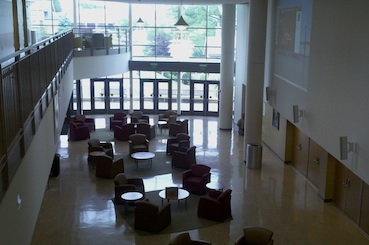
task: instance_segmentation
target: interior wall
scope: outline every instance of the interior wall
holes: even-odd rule
[[[369,11],[369,2],[364,0],[351,2],[340,0],[328,0],[326,1],[314,1],[312,8],[312,20],[310,54],[307,75],[307,81],[306,88],[296,85],[295,81],[288,81],[274,74],[271,80],[272,85],[276,90],[276,95],[271,105],[279,111],[283,117],[292,122],[293,118],[293,105],[298,105],[300,109],[304,110],[304,117],[295,125],[335,158],[340,159],[340,136],[347,136],[349,142],[355,142],[359,145],[355,153],[349,153],[347,160],[339,160],[346,166],[367,183],[369,183],[369,116],[367,112],[369,84],[367,80],[369,76],[369,69],[367,69],[369,61],[369,36],[367,31],[369,27],[369,15],[365,14]],[[280,61],[277,69],[293,69],[289,62]],[[293,1],[297,6],[301,6],[303,1]],[[296,55],[296,59],[301,58]]]
[[[246,72],[247,65],[246,65],[248,49],[248,45],[246,45],[245,40],[248,40],[249,7],[248,4],[241,4],[237,6],[237,24],[236,47],[237,50],[235,56],[235,78],[234,95],[235,101],[242,101],[242,103],[234,103],[234,114],[233,119],[235,123],[240,119],[244,110],[244,103],[246,80]]]
[[[56,148],[55,127],[55,120],[54,103],[50,103],[40,124],[33,140],[30,146],[18,168],[16,173],[0,205],[0,240],[2,244],[30,244],[37,219],[45,191],[47,191],[47,183]],[[61,115],[65,115],[67,106],[71,96],[74,81],[70,79],[73,77],[73,66],[69,66],[60,84],[58,93],[60,98],[58,108]],[[59,118],[59,123],[63,121],[64,117]]]
[[[110,55],[95,56],[79,57],[73,57],[74,63],[74,79],[77,80],[87,78],[96,78],[114,75],[118,74],[122,74],[129,71],[128,65],[130,58],[130,53],[122,53],[124,54]]]
[[[287,121],[283,116],[279,115],[279,119],[273,118],[273,108],[265,102],[264,105],[263,121],[262,132],[262,139],[265,144],[267,144],[280,159],[285,162],[290,161],[289,157],[286,153],[286,149]],[[273,123],[273,119],[275,119],[274,126]],[[276,120],[279,123],[275,124]]]

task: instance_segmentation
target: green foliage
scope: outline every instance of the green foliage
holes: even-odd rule
[[[165,32],[164,29],[158,28],[157,27],[156,32],[153,30],[148,31],[148,39],[151,40],[155,40],[156,45],[150,46],[145,48],[144,52],[146,56],[151,56],[166,57],[170,56],[169,51],[169,45],[171,41],[172,37],[172,34],[170,33]]]
[[[63,16],[59,19],[58,28],[58,33],[62,33],[63,32],[71,29],[72,27],[72,23],[65,15]]]
[[[190,74],[189,72],[185,72],[183,73],[182,74],[182,84],[189,85],[190,83]]]
[[[52,2],[53,6],[53,10],[56,12],[62,12],[62,8],[60,3],[59,0],[53,0]]]

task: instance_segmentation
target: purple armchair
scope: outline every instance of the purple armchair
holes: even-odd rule
[[[84,140],[90,138],[89,128],[82,122],[78,122],[78,121],[76,122],[70,122],[70,126],[69,139],[73,141],[82,140]]]
[[[169,136],[177,137],[175,136],[179,133],[183,133],[188,135],[189,131],[188,130],[188,119],[186,119],[182,121],[178,121],[178,119],[175,123],[171,123],[169,126]]]
[[[196,165],[192,165],[190,170],[185,171],[182,175],[182,184],[183,188],[189,191],[190,193],[202,195],[208,191],[206,184],[210,182],[210,178],[211,174],[210,171],[211,167],[201,164],[194,164]]]
[[[123,141],[128,141],[130,135],[135,134],[135,124],[131,123],[130,123],[119,126],[117,125],[114,126],[114,138]]]
[[[120,173],[124,173],[124,163],[123,158],[117,159],[119,160],[114,161],[112,157],[105,155],[103,156],[98,156],[94,157],[94,161],[96,165],[95,168],[96,171],[95,174],[98,177],[113,179],[116,175]]]
[[[145,191],[143,179],[141,178],[128,178],[122,173],[120,173],[115,176],[114,180],[115,186],[115,192],[114,203],[117,204],[125,204],[124,200],[121,197],[122,194],[131,191],[137,191],[143,194],[143,197],[140,199],[144,199],[145,195]]]
[[[179,133],[174,137],[176,138],[171,138],[167,139],[166,152],[168,154],[172,154],[174,150],[175,151],[181,151],[185,152],[190,146],[190,136],[184,133]]]
[[[160,208],[155,204],[151,203],[147,201],[135,201],[135,220],[134,229],[141,230],[154,233],[158,233],[166,227],[171,224],[171,206],[168,202],[164,207]]]
[[[203,218],[221,222],[228,218],[232,218],[231,209],[231,196],[232,190],[228,189],[224,192],[213,190],[209,190],[209,196],[201,197],[199,201],[198,210],[198,216]]]
[[[148,152],[149,150],[149,141],[144,134],[134,134],[130,136],[128,141],[129,145],[129,154],[132,154],[136,152]]]
[[[136,133],[141,134],[145,134],[147,139],[149,140],[153,140],[151,139],[155,138],[156,134],[155,129],[156,131],[155,125],[151,125],[147,123],[142,122],[138,122],[136,125]]]
[[[191,147],[187,149],[188,150],[184,152],[180,151],[173,151],[172,154],[172,163],[171,161],[172,167],[187,169],[190,169],[191,166],[195,164],[196,164],[196,146],[191,146]]]
[[[127,114],[124,112],[116,112],[116,114],[115,112],[111,118],[110,116],[110,128],[111,130],[114,129],[115,124],[116,125],[121,126],[127,123]]]
[[[94,131],[96,130],[95,126],[95,122],[94,118],[86,118],[86,116],[84,115],[77,115],[74,117],[74,121],[79,122],[83,122],[89,129],[89,131]]]
[[[130,113],[131,121],[131,123],[135,123],[142,122],[149,123],[149,117],[148,115],[144,115],[142,111],[132,111],[134,112]]]
[[[244,234],[237,239],[235,243],[235,245],[245,245],[249,244],[262,245],[271,245],[275,242],[272,238],[273,234],[273,232],[263,227],[255,227],[249,226],[251,227],[246,227],[242,230]]]

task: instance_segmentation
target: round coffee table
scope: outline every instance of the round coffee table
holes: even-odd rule
[[[222,184],[218,182],[210,182],[206,184],[206,187],[209,189],[214,190],[223,191],[223,187],[224,188]]]
[[[180,188],[178,188],[178,195],[174,195],[168,196],[166,194],[166,189],[163,190],[159,192],[159,195],[162,199],[162,206],[163,204],[163,200],[166,199],[168,203],[171,200],[177,200],[179,205],[180,201],[181,200],[185,199],[185,207],[187,210],[187,198],[188,198],[190,194],[187,190]]]
[[[149,164],[151,168],[152,166],[152,160],[155,156],[155,153],[151,152],[138,152],[131,154],[131,156],[134,160],[135,158],[136,167],[138,167],[138,161],[141,160],[148,160],[148,164]]]
[[[133,202],[138,200],[142,198],[143,196],[144,195],[140,192],[136,191],[128,191],[130,192],[126,192],[121,195],[121,197],[125,202],[125,211],[127,214],[128,210],[128,202]]]

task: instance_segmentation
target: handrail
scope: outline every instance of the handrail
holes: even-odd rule
[[[29,47],[25,48],[5,57],[0,60],[1,75],[0,80],[0,201],[2,200],[13,177],[36,133],[44,114],[54,98],[59,88],[59,84],[65,73],[73,56],[73,32],[70,30],[39,42]]]
[[[22,54],[27,53],[32,53],[32,51],[39,50],[41,46],[45,46],[45,44],[54,42],[55,41],[60,38],[65,36],[71,33],[72,31],[72,29],[71,29],[67,31],[56,35],[38,42],[32,45],[20,50],[16,51],[15,52],[0,59],[0,67],[2,67],[2,64],[8,61],[17,57],[21,57]]]

